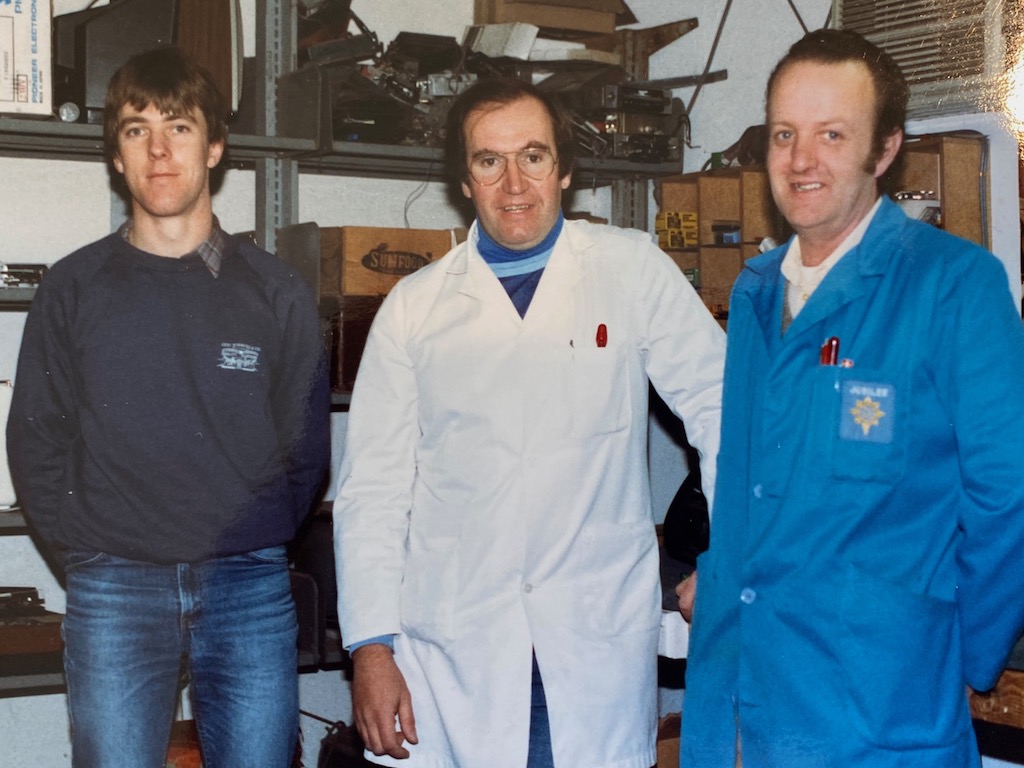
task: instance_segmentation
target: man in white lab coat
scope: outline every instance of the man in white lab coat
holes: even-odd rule
[[[385,765],[507,768],[648,768],[656,762],[656,661],[660,616],[658,560],[647,468],[648,382],[685,423],[689,440],[700,451],[707,488],[714,488],[725,336],[675,264],[643,233],[563,219],[560,196],[571,182],[573,134],[567,115],[544,94],[520,80],[481,81],[456,101],[449,115],[447,163],[478,215],[466,242],[398,284],[385,301],[370,332],[354,390],[335,510],[340,621],[354,663],[353,716],[373,760]]]

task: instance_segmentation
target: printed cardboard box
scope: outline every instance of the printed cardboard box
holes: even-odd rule
[[[51,55],[51,25],[52,13],[51,0],[0,0],[0,114],[50,117],[53,111]]]
[[[465,239],[465,230],[436,230],[350,226],[342,227],[319,227],[314,224],[299,224],[292,228],[289,237],[279,239],[279,255],[299,268],[314,272],[311,282],[316,284],[324,326],[325,343],[330,351],[331,383],[334,391],[351,392],[371,324],[385,296],[401,278],[442,257],[455,244]]]

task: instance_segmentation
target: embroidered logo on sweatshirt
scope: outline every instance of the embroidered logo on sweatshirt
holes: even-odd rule
[[[261,348],[257,346],[241,343],[230,343],[226,342],[221,344],[220,360],[218,367],[224,369],[251,372],[256,372],[258,367]]]

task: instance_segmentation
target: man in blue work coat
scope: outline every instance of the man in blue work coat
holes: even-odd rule
[[[681,592],[696,589],[683,722],[682,765],[688,768],[802,768],[806,766],[952,768],[979,764],[965,688],[993,687],[1024,622],[1024,358],[1024,333],[1001,264],[987,251],[907,216],[877,188],[902,144],[908,88],[892,58],[850,31],[821,30],[798,41],[772,72],[767,88],[768,170],[775,201],[797,234],[786,245],[749,261],[734,288],[730,311],[716,502],[710,549],[698,562],[699,588],[691,580]]]

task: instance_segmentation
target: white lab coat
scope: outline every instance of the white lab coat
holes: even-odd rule
[[[346,643],[396,632],[396,660],[410,688],[419,738],[408,761],[374,760],[410,768],[523,768],[527,753],[531,688],[531,647],[535,649],[548,701],[555,765],[561,768],[648,768],[656,762],[656,657],[660,615],[659,572],[647,466],[648,378],[685,424],[690,441],[703,455],[704,488],[714,489],[714,463],[718,446],[724,335],[675,264],[641,232],[570,221],[565,224],[525,318],[521,319],[494,273],[467,242],[395,286],[372,324],[355,387],[334,510],[341,628]],[[607,346],[595,343],[599,324],[606,326]]]

